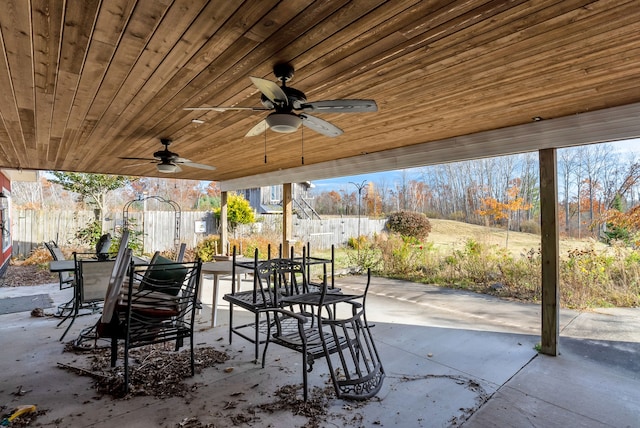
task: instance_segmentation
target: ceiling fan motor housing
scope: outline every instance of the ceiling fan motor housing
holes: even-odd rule
[[[157,164],[157,168],[158,172],[165,173],[171,173],[176,172],[180,169],[177,165],[167,161],[168,162],[162,161],[161,163]]]
[[[266,121],[272,131],[282,133],[291,133],[296,131],[302,123],[302,119],[297,115],[293,113],[283,113],[275,112],[267,115]]]

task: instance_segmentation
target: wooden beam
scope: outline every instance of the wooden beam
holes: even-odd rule
[[[293,222],[292,221],[292,183],[283,183],[283,222],[282,226],[283,232],[283,254],[287,255],[291,244]]]
[[[558,356],[559,324],[559,232],[557,220],[557,203],[558,199],[557,184],[557,171],[556,148],[539,150],[541,227],[542,287],[542,314],[541,353],[554,356]]]
[[[220,229],[220,234],[221,254],[225,254],[229,255],[230,252],[228,246],[229,242],[228,235],[228,223],[227,219],[228,205],[228,192],[224,191],[221,192],[221,196]]]

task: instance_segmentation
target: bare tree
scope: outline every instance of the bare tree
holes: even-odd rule
[[[566,148],[558,151],[558,156],[560,160],[559,165],[559,173],[562,192],[561,199],[564,206],[565,228],[565,232],[570,235],[571,234],[570,219],[570,193],[572,176],[576,175],[579,167],[577,163],[577,148]]]
[[[28,209],[33,209],[42,208],[44,199],[43,197],[42,182],[38,180],[34,182],[23,182],[17,181],[12,183],[11,192],[12,199],[15,206]]]

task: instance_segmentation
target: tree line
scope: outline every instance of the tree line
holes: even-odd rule
[[[539,168],[537,152],[437,165],[401,171],[400,177],[392,182],[384,179],[367,183],[361,198],[361,214],[373,217],[385,216],[390,213],[403,210],[421,212],[432,218],[446,218],[478,224],[490,223],[504,226],[512,230],[536,232],[539,222]],[[615,207],[623,212],[639,204],[640,195],[640,163],[637,153],[616,151],[612,143],[558,149],[558,181],[560,229],[567,235],[577,237],[596,236],[608,210]],[[323,215],[357,215],[358,192],[353,186],[345,186],[341,188],[319,192],[315,196],[315,209]]]
[[[46,174],[41,174],[37,182],[12,182],[12,198],[14,206],[24,209],[98,209],[107,213],[114,210],[120,210],[128,202],[149,195],[159,196],[165,199],[174,201],[184,210],[205,210],[220,207],[220,190],[217,182],[203,182],[195,180],[167,179],[144,177],[128,177],[94,174],[50,172]],[[148,200],[146,208],[150,210],[158,210],[167,209],[157,200]],[[142,209],[142,204],[138,205],[135,209]]]
[[[446,218],[471,223],[500,225],[512,230],[536,232],[539,224],[539,168],[537,152],[443,164],[401,171],[398,180],[381,179],[315,193],[312,203],[321,215],[362,215],[377,218],[385,217],[394,212],[405,211],[421,212],[432,218]],[[608,213],[613,209],[623,213],[638,205],[640,198],[640,163],[637,152],[616,152],[614,144],[605,144],[558,149],[558,165],[559,219],[561,230],[567,235],[575,237],[596,236],[611,217]],[[91,180],[83,185],[89,192],[82,196],[80,189],[65,181],[65,174],[52,173],[34,183],[13,183],[12,198],[17,208],[50,209],[75,207],[79,209],[94,208],[106,215],[111,211],[121,209],[125,203],[144,195],[153,195],[176,201],[183,210],[214,210],[220,205],[220,191],[217,183],[188,180],[131,177],[106,179],[94,174],[87,174]],[[151,210],[163,209],[156,200],[149,200],[144,208]]]

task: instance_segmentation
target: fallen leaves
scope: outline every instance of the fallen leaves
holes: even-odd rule
[[[58,274],[53,274],[46,269],[43,268],[36,265],[14,265],[10,264],[7,268],[5,272],[0,279],[0,286],[12,287],[25,286],[30,286],[54,283],[58,283],[59,279]]]
[[[186,385],[183,380],[191,375],[189,351],[175,352],[166,348],[166,344],[146,346],[130,350],[129,355],[130,366],[129,383],[129,395],[144,396],[153,396],[162,398],[180,396],[185,397],[191,389],[198,387]],[[124,370],[123,366],[110,367],[110,350],[102,348],[96,348],[83,353],[90,354],[89,369],[60,364],[59,367],[84,376],[91,376],[95,381],[94,386],[99,393],[111,395],[115,397],[121,397],[124,389]],[[223,363],[229,359],[228,355],[211,347],[201,347],[194,350],[195,365],[197,371]],[[124,356],[118,355],[119,360]]]
[[[13,428],[21,428],[25,427],[34,426],[36,421],[37,417],[43,415],[47,413],[47,410],[35,410],[27,412],[21,414],[14,419],[7,423],[7,425]],[[9,418],[17,409],[10,409],[4,406],[0,406],[0,421],[2,421]]]
[[[123,397],[123,367],[120,365],[114,368],[110,368],[110,350],[106,348],[96,348],[85,350],[79,350],[69,346],[65,347],[66,351],[86,356],[86,361],[76,360],[73,366],[59,363],[60,367],[82,376],[91,377],[94,381],[94,388],[102,395],[110,395],[116,399],[132,399],[136,396],[152,396],[162,399],[170,397],[184,397],[188,400],[196,393],[200,385],[196,383],[185,383],[184,379],[190,376],[190,359],[188,351],[174,352],[170,343],[137,348],[130,351],[130,369],[129,394]],[[247,391],[235,390],[228,391],[228,399],[216,402],[217,411],[209,405],[207,415],[191,414],[176,422],[176,427],[195,428],[205,428],[214,427],[211,417],[223,418],[235,426],[243,426],[262,423],[265,414],[271,414],[278,419],[280,414],[287,413],[307,419],[301,428],[317,428],[323,425],[327,418],[340,419],[342,426],[362,426],[362,415],[355,410],[357,406],[353,402],[347,405],[354,410],[347,411],[347,415],[339,414],[329,414],[328,410],[336,398],[333,386],[313,387],[309,392],[309,398],[306,403],[302,398],[302,384],[285,385],[279,388],[272,394],[259,393],[260,396],[272,401],[257,403],[254,398],[248,399],[245,393],[259,387],[259,383],[248,387]],[[206,345],[195,348],[196,371],[227,362],[230,356]],[[226,372],[231,366],[223,366],[219,370]],[[122,354],[117,357],[122,361]]]
[[[271,413],[281,411],[289,411],[296,415],[307,417],[309,420],[304,428],[314,428],[319,427],[324,418],[327,414],[327,410],[329,406],[329,399],[334,397],[334,392],[333,387],[329,386],[324,388],[314,387],[310,392],[310,396],[307,402],[299,398],[298,391],[302,389],[302,384],[296,385],[286,385],[277,390],[274,395],[279,399],[273,402],[259,405],[258,408]]]

